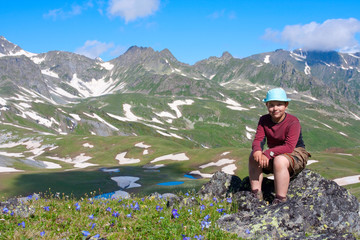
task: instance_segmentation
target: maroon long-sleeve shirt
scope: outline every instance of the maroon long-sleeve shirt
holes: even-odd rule
[[[267,141],[268,149],[263,152],[264,155],[270,159],[278,155],[286,153],[292,153],[296,147],[306,147],[302,139],[301,126],[299,120],[294,116],[290,114],[286,113],[284,120],[279,123],[275,123],[271,120],[271,116],[268,114],[262,116],[259,121],[254,141],[253,140],[252,147],[253,151],[261,151],[264,143],[265,137]]]

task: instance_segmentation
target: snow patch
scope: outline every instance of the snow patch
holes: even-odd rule
[[[100,63],[101,66],[107,70],[109,70],[109,71],[113,69],[114,65],[109,62],[103,62],[105,63]]]
[[[191,105],[195,102],[192,100],[190,100],[188,99],[184,101],[180,100],[175,100],[174,102],[170,103],[168,103],[168,104],[172,110],[174,110],[176,112],[177,118],[179,118],[183,115],[182,114],[178,108],[178,106],[183,105]]]
[[[128,164],[132,164],[140,162],[140,159],[128,158],[125,157],[127,153],[128,152],[124,152],[119,154],[114,158],[117,160],[118,160],[120,165]]]
[[[83,147],[92,148],[95,146],[88,143],[84,143],[83,146]]]
[[[81,119],[79,115],[77,114],[68,114],[77,121],[81,121]]]
[[[6,167],[1,167],[0,165],[0,173],[9,172],[23,172],[23,170],[18,170],[14,168]]]
[[[50,76],[55,78],[59,78],[58,74],[54,72],[49,69],[44,69],[46,70],[41,70],[41,72],[42,74]]]
[[[308,66],[307,62],[305,62],[305,66],[304,71],[306,75],[311,75],[311,70],[310,66]]]
[[[170,154],[166,155],[156,158],[150,162],[152,163],[165,160],[170,160],[181,161],[185,161],[190,159],[185,155],[187,154],[184,153],[181,153],[177,154]]]
[[[264,63],[268,64],[269,62],[270,64],[270,55],[266,55],[264,59]]]
[[[134,146],[141,148],[145,148],[146,149],[151,147],[151,145],[147,145],[143,143],[145,142],[138,142],[140,143],[136,143]]]
[[[337,183],[340,186],[348,185],[358,183],[360,183],[360,175],[356,175],[354,176],[349,176],[341,178],[334,179],[333,181]]]
[[[225,159],[221,159],[216,162],[212,162],[199,166],[200,170],[201,169],[213,166],[220,166],[228,164],[233,163],[236,161],[232,159],[223,158]]]
[[[139,187],[141,187],[141,185],[137,183],[134,183],[140,179],[139,177],[125,176],[119,176],[117,177],[111,177],[112,180],[115,181],[120,188],[125,189]]]

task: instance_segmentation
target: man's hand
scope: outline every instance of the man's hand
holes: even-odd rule
[[[259,166],[259,167],[264,168],[268,167],[269,165],[269,160],[261,151],[257,151],[253,153],[253,157],[256,162],[258,162]]]
[[[253,153],[253,157],[256,162],[260,165],[260,164],[262,158],[262,154],[263,155],[261,151],[256,151]]]

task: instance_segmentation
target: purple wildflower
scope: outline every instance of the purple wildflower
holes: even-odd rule
[[[106,211],[111,212],[112,209],[109,207],[106,209]]]
[[[210,216],[211,215],[206,215],[204,218],[205,221],[209,220]]]
[[[3,208],[3,213],[6,214],[9,212],[9,209],[6,207]]]
[[[74,205],[76,206],[76,210],[79,211],[80,211],[80,205],[81,204],[77,203]]]
[[[97,239],[95,238],[100,238],[100,234],[97,234],[92,237],[94,238]]]
[[[94,223],[91,225],[91,229],[93,229],[96,225],[96,223]]]
[[[199,240],[203,240],[205,238],[201,235],[195,235],[194,238]]]
[[[82,230],[82,235],[85,236],[89,236],[90,234],[90,232],[84,230],[83,232]]]
[[[187,196],[189,196],[189,193],[187,192],[184,194]]]
[[[224,211],[226,211],[222,208],[218,209],[217,208],[217,212],[222,213]]]
[[[191,237],[186,237],[186,236],[182,234],[183,240],[191,240]]]
[[[251,233],[249,229],[246,229],[245,232],[246,234],[250,234]]]
[[[128,216],[126,217],[131,218],[132,216],[132,214],[130,213],[126,215]]]
[[[22,228],[25,228],[25,222],[24,221],[20,223],[18,223],[18,226],[22,226]]]
[[[205,205],[201,205],[200,208],[200,210],[205,210]]]
[[[213,202],[212,204],[211,202],[209,206],[214,206]]]
[[[163,210],[163,207],[161,207],[157,205],[156,208],[157,211],[160,212]]]
[[[133,208],[133,210],[140,210],[140,206],[139,206],[138,202],[136,202]]]
[[[41,231],[43,232],[40,232],[40,236],[44,236],[45,235],[45,231]]]
[[[172,214],[174,218],[178,218],[180,216],[177,211],[179,211],[177,209],[173,209],[172,212]]]
[[[89,214],[89,219],[93,220],[94,219],[94,215],[92,213],[90,216]]]
[[[120,214],[118,212],[114,211],[112,215],[114,217],[119,217]]]
[[[44,209],[46,211],[50,211],[50,210],[49,206],[45,206]]]
[[[230,203],[232,203],[232,199],[231,198],[227,198],[227,202]]]

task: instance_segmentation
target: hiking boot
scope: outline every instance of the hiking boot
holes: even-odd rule
[[[262,191],[259,191],[255,192],[251,192],[254,198],[256,198],[261,201],[263,200],[263,195]]]
[[[285,198],[277,198],[277,197],[273,200],[272,205],[276,205],[280,203],[283,203],[287,201],[287,200],[286,196]]]

